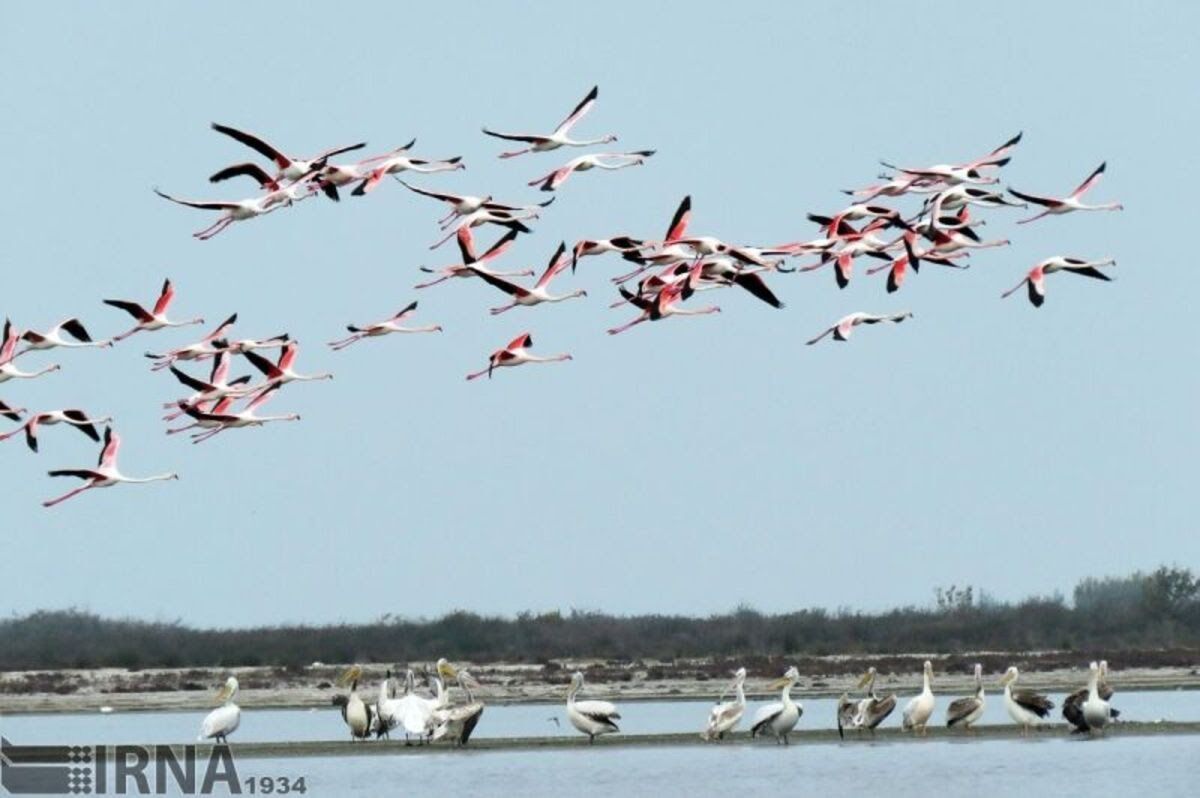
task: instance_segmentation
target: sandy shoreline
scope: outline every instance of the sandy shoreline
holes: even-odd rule
[[[247,708],[296,708],[327,707],[338,690],[332,684],[345,665],[314,664],[305,668],[289,669],[271,667],[150,669],[132,671],[120,669],[41,671],[13,671],[0,674],[0,713],[87,712],[110,706],[114,711],[163,710],[198,710],[207,707],[213,690],[232,672],[242,685],[238,703]],[[564,661],[546,664],[469,663],[472,674],[484,685],[479,695],[490,704],[557,703],[563,699],[570,672],[581,667],[588,673],[589,695],[623,701],[705,699],[715,697],[725,685],[726,662],[716,665],[707,661],[645,662],[617,664],[600,661]],[[795,689],[796,697],[828,697],[854,690],[857,678],[869,661],[834,657],[806,658],[807,672]],[[1053,692],[1077,689],[1087,683],[1084,667],[1036,669],[1036,656],[979,655],[985,663],[985,680],[994,685],[1008,660],[1022,663],[1022,685]],[[1153,689],[1200,689],[1200,669],[1189,667],[1122,669],[1112,662],[1111,681],[1118,691]],[[880,667],[879,691],[914,692],[919,689],[921,654],[904,658],[888,657],[889,668]],[[935,681],[939,694],[970,693],[972,678],[957,656],[948,673],[934,657]],[[763,674],[752,670],[746,691],[753,696],[766,695],[765,685],[778,674],[764,669]],[[364,665],[363,692],[373,692],[389,666]]]

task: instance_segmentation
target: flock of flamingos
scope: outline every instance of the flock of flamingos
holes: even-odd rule
[[[1021,139],[1020,133],[985,155],[965,163],[906,168],[883,162],[892,172],[873,185],[846,192],[853,202],[835,213],[807,215],[820,228],[815,238],[771,246],[741,245],[690,232],[691,198],[684,197],[660,241],[623,235],[558,244],[536,283],[514,280],[535,274],[530,270],[499,271],[494,265],[555,199],[524,205],[499,202],[491,195],[476,196],[429,190],[400,179],[402,173],[429,174],[465,168],[460,156],[437,161],[412,156],[415,140],[390,152],[351,163],[334,163],[333,157],[365,148],[365,142],[330,149],[308,159],[289,156],[253,134],[215,123],[212,128],[271,161],[270,168],[248,161],[222,168],[209,178],[212,183],[250,177],[261,192],[241,201],[194,201],[155,192],[175,204],[220,213],[216,221],[193,236],[204,241],[238,222],[273,213],[321,193],[337,202],[344,187],[357,197],[376,191],[390,175],[413,194],[444,204],[447,214],[438,222],[444,234],[431,250],[455,238],[460,261],[432,271],[431,279],[414,287],[421,290],[455,278],[479,278],[505,296],[492,314],[587,296],[583,289],[552,294],[551,285],[586,257],[612,254],[622,259],[630,270],[612,278],[619,296],[611,307],[628,309],[635,315],[607,332],[615,335],[647,322],[717,313],[720,307],[688,305],[695,293],[736,286],[775,309],[784,306],[764,279],[775,274],[818,271],[830,266],[839,288],[850,283],[855,260],[863,255],[879,262],[865,273],[886,272],[886,291],[894,294],[923,263],[964,270],[971,250],[1005,246],[1008,240],[982,240],[972,208],[1037,207],[1041,210],[1017,224],[1078,211],[1121,210],[1120,203],[1086,204],[1083,199],[1106,171],[1102,162],[1069,194],[1059,197],[999,189],[996,172],[1007,163]],[[299,419],[297,414],[262,414],[262,407],[287,383],[331,378],[331,374],[307,374],[294,370],[299,347],[286,333],[263,339],[233,339],[234,313],[197,342],[148,355],[155,370],[168,370],[191,394],[166,406],[165,421],[184,420],[167,434],[188,432],[196,444],[228,430]],[[94,340],[78,318],[69,318],[43,331],[20,329],[6,320],[0,350],[0,383],[38,377],[59,370],[56,364],[25,372],[17,363],[29,353],[57,348],[111,347],[132,335],[204,323],[202,317],[183,320],[169,316],[175,292],[168,278],[153,305],[121,299],[102,300],[133,318],[133,327],[106,340]],[[96,466],[50,470],[49,476],[81,479],[78,487],[42,503],[48,508],[90,489],[177,478],[173,472],[135,479],[120,472],[117,462],[120,440],[109,419],[78,409],[31,411],[0,401],[0,414],[20,425],[0,435],[1,441],[23,432],[29,448],[37,452],[39,430],[56,424],[73,426],[103,446]],[[571,131],[594,108],[599,92],[594,87],[557,127],[545,134],[482,133],[520,146],[498,156],[504,158],[615,142],[616,136],[574,139]],[[654,150],[583,154],[528,182],[544,192],[556,192],[577,172],[623,169],[644,164]],[[1105,281],[1115,260],[1054,256],[1036,263],[1006,297],[1024,287],[1033,306],[1044,304],[1046,275],[1061,271]],[[415,300],[387,319],[347,327],[349,336],[328,343],[333,350],[390,334],[440,331],[439,325],[410,326],[405,323],[418,310]],[[526,331],[488,355],[486,366],[466,378],[492,377],[496,368],[572,359],[570,354],[535,355],[533,335]],[[911,312],[855,313],[843,317],[806,343],[848,340],[856,326],[903,322]],[[263,377],[258,383],[247,376],[229,378],[233,359],[240,355]],[[917,195],[921,206],[907,216],[880,199]],[[476,230],[498,228],[499,237],[481,252],[475,241]],[[183,371],[179,365],[212,361],[206,377]],[[795,257],[812,262],[786,266]]]

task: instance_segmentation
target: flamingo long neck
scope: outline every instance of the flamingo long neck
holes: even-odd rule
[[[609,143],[612,140],[607,137],[604,137],[587,140],[578,140],[570,139],[569,136],[564,136],[564,143],[570,146],[582,147]]]
[[[1091,205],[1080,203],[1077,205],[1079,210],[1093,211],[1108,210],[1117,210],[1122,208],[1121,204],[1117,202],[1110,202],[1099,204]]]
[[[585,296],[585,292],[581,289],[566,294],[555,296],[547,296],[545,301],[550,302],[559,302],[570,299]]]
[[[413,327],[400,327],[396,328],[396,332],[411,333],[418,333],[435,332],[439,330],[438,325],[423,325],[425,326]]]
[[[671,315],[689,316],[710,314],[720,311],[716,306],[708,306],[710,307],[696,309],[678,308],[673,308],[671,311]]]
[[[565,353],[557,355],[541,357],[533,355],[525,355],[526,362],[539,363],[564,361],[570,358],[570,354]]]
[[[175,478],[175,474],[171,473],[164,473],[147,477],[139,478],[121,477],[120,481],[131,483],[146,483],[150,482],[170,480]]]

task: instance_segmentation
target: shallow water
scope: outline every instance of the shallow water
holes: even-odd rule
[[[164,711],[112,713],[67,713],[0,716],[0,729],[11,741],[28,744],[181,743],[194,741],[205,711]],[[232,741],[260,742],[341,740],[348,736],[337,708],[243,710],[241,724]],[[474,734],[480,738],[578,735],[567,721],[562,704],[488,706]],[[620,702],[622,732],[648,735],[702,730],[712,702],[688,701]],[[1172,691],[1131,691],[1116,694],[1112,704],[1121,711],[1122,721],[1200,721],[1200,690]],[[836,699],[799,699],[804,708],[799,729],[834,729]],[[988,697],[982,723],[1011,724],[1004,707],[1002,694],[992,693]],[[897,709],[883,726],[899,725],[901,711],[909,695],[898,695]],[[941,720],[952,696],[938,696],[934,719]],[[750,701],[741,728],[746,729],[760,701]],[[1057,705],[1050,720],[1062,721],[1058,709],[1064,694],[1050,694]]]
[[[666,798],[677,796],[790,794],[829,796],[885,794],[892,798],[937,795],[1027,796],[1034,795],[1193,795],[1200,739],[1191,735],[1118,736],[1088,740],[1062,738],[949,740],[941,739],[896,743],[858,741],[831,745],[737,745],[638,747],[604,747],[533,751],[485,751],[378,756],[248,759],[235,764],[242,785],[249,778],[305,777],[306,795],[355,798],[400,793],[417,796],[651,796]],[[179,795],[169,780],[166,794]]]

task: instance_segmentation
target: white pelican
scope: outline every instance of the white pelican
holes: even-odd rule
[[[214,703],[221,705],[209,713],[203,720],[199,737],[200,740],[213,739],[218,743],[227,744],[227,735],[236,730],[240,723],[240,708],[233,700],[239,689],[238,680],[231,675],[215,696]]]
[[[853,726],[860,729],[865,728],[874,733],[874,729],[879,725],[895,710],[896,698],[893,693],[881,698],[875,694],[876,667],[871,666],[861,679],[858,686],[867,690],[867,697],[859,701],[852,722]]]
[[[1091,731],[1091,727],[1084,716],[1083,705],[1088,697],[1088,688],[1084,687],[1068,695],[1064,700],[1062,708],[1062,715],[1074,728],[1072,733],[1085,733]],[[1110,700],[1114,692],[1106,680],[1107,674],[1107,662],[1102,660],[1099,664],[1098,697],[1106,702]],[[1110,706],[1109,711],[1109,719],[1115,719],[1121,714]]]
[[[985,707],[985,691],[982,681],[982,665],[977,662],[974,669],[976,685],[975,695],[959,698],[951,702],[947,709],[946,718],[947,727],[961,726],[970,731],[972,725],[982,717]]]
[[[572,676],[567,696],[566,708],[568,719],[577,730],[589,736],[589,744],[593,743],[596,736],[620,731],[615,721],[621,717],[615,706],[611,702],[594,700],[576,701],[576,696],[584,684],[584,675],[577,671]]]
[[[349,694],[345,696],[335,696],[332,703],[340,707],[342,716],[350,731],[351,740],[360,739],[366,739],[370,734],[372,714],[371,710],[356,692],[358,683],[362,675],[362,669],[357,665],[352,665],[338,680],[339,686],[349,686],[350,690]]]
[[[453,679],[463,691],[466,697],[466,704],[449,705],[434,712],[435,728],[432,735],[434,741],[450,736],[456,746],[466,745],[484,710],[484,704],[476,700],[472,692],[472,688],[478,688],[479,684],[465,668],[456,669],[447,662],[443,667],[439,664],[439,672],[443,679]]]
[[[745,668],[739,668],[735,673],[733,681],[723,692],[716,705],[711,709],[706,728],[701,735],[704,740],[723,739],[725,734],[733,730],[740,721],[744,713],[746,705],[744,690],[744,683],[747,675]],[[732,689],[735,695],[734,700],[724,702],[720,700]]]
[[[803,708],[791,699],[791,689],[799,679],[798,670],[792,665],[782,677],[768,685],[768,689],[781,689],[781,701],[767,704],[759,708],[754,715],[751,731],[752,738],[767,732],[774,734],[778,742],[786,745],[790,743],[788,736],[797,724],[803,712]]]
[[[1111,719],[1111,711],[1108,702],[1099,695],[1098,684],[1101,672],[1098,664],[1094,661],[1089,664],[1089,677],[1087,697],[1082,706],[1083,717],[1091,731],[1102,731]]]
[[[391,672],[389,668],[380,685],[376,706],[377,730],[376,728],[377,737],[390,737],[390,731],[400,724],[400,699],[394,698],[392,694],[391,681]]]
[[[919,732],[923,737],[926,733],[928,720],[932,716],[935,706],[935,698],[931,689],[932,665],[930,661],[926,660],[923,665],[923,691],[909,701],[902,714],[902,729],[906,731],[911,730]]]
[[[1012,689],[1019,677],[1019,670],[1014,666],[1009,666],[1000,683],[1004,688],[1005,707],[1014,722],[1022,726],[1022,736],[1028,735],[1029,730],[1048,715],[1054,704],[1047,696],[1028,689],[1016,690]]]

